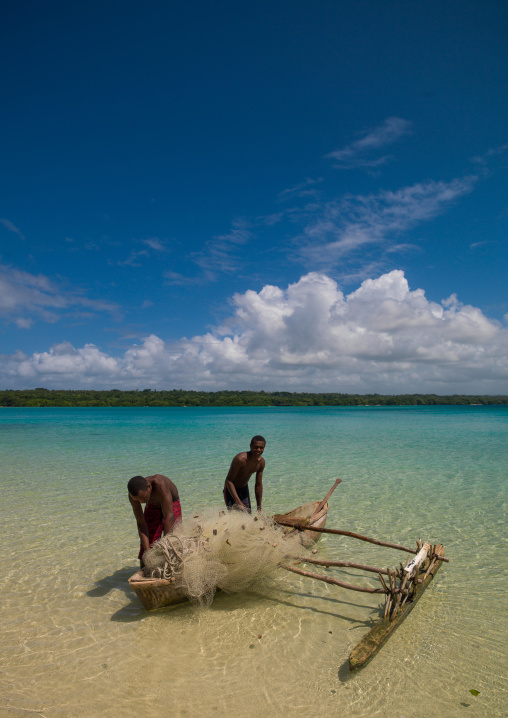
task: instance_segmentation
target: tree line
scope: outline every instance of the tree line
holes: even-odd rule
[[[210,407],[229,406],[233,407],[252,406],[395,406],[428,405],[508,405],[508,396],[498,395],[457,395],[411,394],[392,395],[370,394],[365,395],[327,392],[323,393],[246,391],[225,390],[213,392],[184,390],[155,390],[151,389],[137,390],[51,390],[42,388],[27,390],[0,390],[0,407]]]

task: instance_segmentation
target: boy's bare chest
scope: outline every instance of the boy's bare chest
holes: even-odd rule
[[[250,459],[252,460],[247,460],[245,464],[240,471],[241,475],[250,476],[260,468],[261,462],[259,459]]]

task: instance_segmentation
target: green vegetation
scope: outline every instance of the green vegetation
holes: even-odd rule
[[[312,393],[248,391],[221,391],[213,392],[180,390],[158,391],[149,389],[139,390],[119,390],[115,389],[102,391],[86,390],[52,390],[38,388],[33,390],[8,390],[0,391],[0,406],[5,407],[137,407],[142,406],[161,407],[168,406],[172,407],[197,406],[202,407],[233,406],[397,406],[420,405],[508,405],[508,396],[488,396],[456,395],[444,396],[432,394],[396,395],[383,395],[375,394],[361,395],[338,393]]]

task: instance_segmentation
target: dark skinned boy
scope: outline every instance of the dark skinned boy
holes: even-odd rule
[[[258,511],[261,511],[263,490],[262,479],[265,466],[265,461],[262,455],[266,445],[265,439],[258,435],[253,437],[250,443],[250,450],[242,452],[236,455],[233,460],[226,478],[223,493],[225,502],[228,508],[235,508],[243,511],[250,512],[251,508],[248,484],[250,478],[255,472],[255,494]]]
[[[142,557],[145,551],[149,549],[152,543],[160,538],[164,534],[171,533],[175,524],[181,517],[181,510],[178,491],[176,486],[167,476],[157,474],[147,477],[137,476],[132,478],[128,483],[129,498],[136,520],[141,544],[139,555],[141,566],[143,566]],[[142,505],[143,503],[147,504],[143,512]]]

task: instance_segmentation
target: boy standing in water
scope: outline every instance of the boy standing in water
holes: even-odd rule
[[[174,483],[167,477],[160,474],[146,477],[136,476],[130,479],[128,483],[129,498],[136,520],[141,543],[138,557],[143,568],[142,557],[145,551],[149,549],[152,543],[161,538],[163,534],[171,533],[175,524],[180,521],[182,516],[178,490]],[[146,503],[144,513],[141,506],[142,503]]]
[[[250,513],[251,507],[248,483],[252,474],[256,473],[255,486],[255,494],[258,511],[261,511],[263,490],[262,481],[263,472],[265,467],[265,461],[262,455],[266,445],[264,437],[257,435],[252,438],[250,445],[250,450],[236,455],[233,460],[226,478],[223,493],[227,508],[236,508]]]

